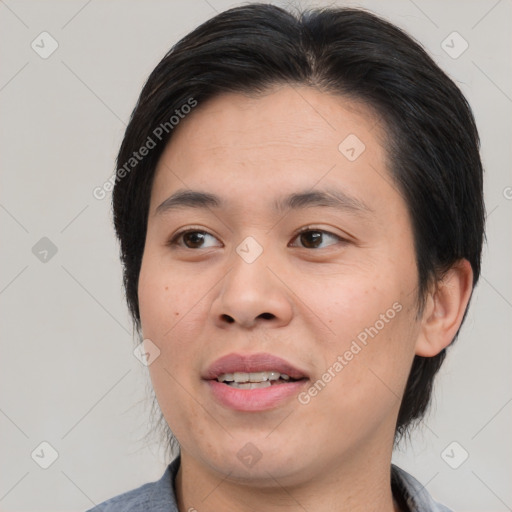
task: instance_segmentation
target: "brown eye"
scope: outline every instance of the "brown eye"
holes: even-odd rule
[[[212,235],[204,231],[194,230],[188,230],[177,234],[171,241],[168,245],[176,245],[190,249],[196,249],[207,248],[216,246],[215,242],[217,239]],[[213,240],[213,243],[208,243],[209,239]]]
[[[205,232],[188,232],[183,235],[183,241],[185,245],[189,248],[197,248],[201,246],[204,242],[205,236]]]
[[[321,244],[323,236],[323,233],[316,231],[311,231],[300,234],[300,240],[303,245],[308,248],[317,248],[319,244]]]
[[[300,246],[305,248],[312,249],[316,249],[323,248],[322,245],[330,240],[330,239],[335,241],[331,243],[327,243],[327,246],[332,245],[339,242],[344,240],[338,236],[323,230],[317,230],[310,229],[300,232],[296,238],[300,240],[301,245]],[[292,246],[296,246],[293,243]]]

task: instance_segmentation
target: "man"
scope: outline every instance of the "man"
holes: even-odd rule
[[[394,26],[369,13],[352,9],[325,9],[294,16],[277,7],[259,4],[232,9],[216,16],[182,39],[155,68],[145,85],[121,145],[113,200],[115,227],[120,241],[128,305],[148,354],[159,353],[149,367],[157,401],[179,454],[159,481],[107,501],[96,510],[209,511],[235,510],[382,511],[445,511],[414,478],[390,463],[393,445],[427,410],[434,378],[463,321],[480,269],[484,214],[478,135],[471,112],[461,92],[413,40]]]

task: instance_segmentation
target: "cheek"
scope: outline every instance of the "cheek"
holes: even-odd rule
[[[170,335],[184,322],[189,323],[188,317],[193,317],[193,311],[200,301],[201,293],[196,281],[192,282],[173,270],[158,258],[145,253],[142,263],[138,286],[138,295],[141,323],[144,337],[153,338],[162,340]]]
[[[153,387],[161,409],[173,432],[179,439],[186,439],[186,433],[200,420],[196,417],[198,413],[195,401],[190,398],[188,381],[197,359],[197,347],[193,341],[201,337],[200,330],[204,324],[199,317],[204,314],[204,305],[200,300],[205,291],[180,274],[170,270],[150,254],[145,254],[141,268],[138,291],[140,316],[143,337],[149,339],[159,347],[160,354],[149,367],[149,371]]]
[[[342,341],[348,338],[354,338],[361,332],[379,322],[382,315],[394,316],[393,303],[403,300],[400,280],[387,269],[376,268],[371,271],[367,268],[354,266],[342,268],[339,272],[333,272],[323,275],[311,273],[304,273],[294,279],[295,284],[293,290],[302,303],[304,317],[309,317],[312,322],[316,322],[325,334],[325,341],[333,342]]]
[[[190,277],[171,270],[148,255],[143,260],[140,273],[138,294],[142,333],[145,339],[149,339],[160,349],[160,355],[149,368],[156,392],[160,389],[172,389],[175,396],[178,391],[179,382],[188,377],[198,364],[196,340],[202,339],[201,333],[205,325],[204,317],[207,313],[207,304],[200,299],[206,294],[196,279],[190,282]]]
[[[301,403],[310,403],[304,407],[312,407],[303,414],[312,418],[322,417],[329,410],[329,422],[319,422],[313,427],[319,431],[319,436],[342,439],[341,443],[356,443],[365,433],[379,431],[384,423],[389,423],[390,430],[394,428],[394,424],[414,354],[414,328],[410,325],[414,318],[404,305],[399,301],[389,304],[384,300],[385,309],[374,307],[374,314],[358,309],[358,320],[345,312],[336,325],[337,337],[335,342],[326,343],[321,341],[317,343],[318,353],[322,355],[322,366],[317,368],[318,372],[306,395],[301,396]],[[379,316],[383,310],[384,320]]]
[[[321,374],[330,368],[336,376],[325,397],[331,400],[352,402],[361,400],[393,402],[400,395],[412,361],[417,327],[415,319],[415,295],[410,292],[416,280],[415,265],[398,265],[390,259],[381,258],[379,264],[372,265],[372,271],[366,266],[353,266],[338,273],[321,277],[302,277],[296,280],[296,292],[306,305],[301,316],[309,318],[311,332],[322,333],[316,336],[319,366],[317,370]]]

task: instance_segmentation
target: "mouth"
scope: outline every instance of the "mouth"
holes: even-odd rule
[[[307,373],[287,361],[271,354],[260,353],[250,355],[230,354],[217,360],[210,366],[202,377],[206,381],[216,401],[225,407],[239,411],[261,411],[278,407],[300,391],[309,380]]]

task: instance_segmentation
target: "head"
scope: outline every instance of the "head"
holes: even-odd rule
[[[126,131],[117,160],[118,171],[113,196],[115,228],[120,241],[127,300],[138,334],[152,341],[162,352],[149,369],[162,414],[183,448],[212,467],[221,468],[223,455],[232,450],[234,456],[249,442],[261,452],[281,446],[272,468],[278,474],[305,469],[290,466],[293,453],[303,449],[305,463],[314,459],[319,446],[304,447],[304,439],[341,438],[325,449],[325,458],[389,439],[391,444],[424,415],[431,397],[433,380],[458,333],[479,275],[484,225],[484,210],[478,136],[471,110],[461,92],[416,42],[396,27],[365,11],[350,9],[314,10],[295,16],[275,6],[257,4],[231,9],[209,20],[177,43],[156,67],[147,80]],[[271,353],[292,362],[307,377],[295,400],[261,412],[235,411],[206,401],[205,371],[218,357],[232,353]]]

